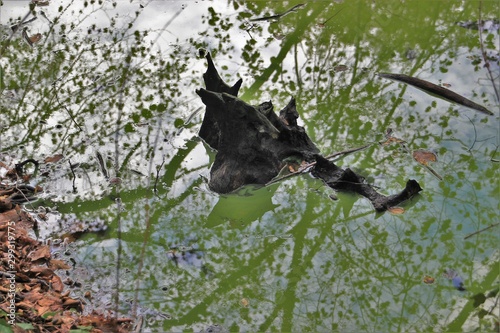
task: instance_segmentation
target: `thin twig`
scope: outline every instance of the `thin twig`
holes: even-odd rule
[[[134,329],[133,333],[138,333],[142,332],[143,318],[143,316],[139,316],[136,321],[135,324],[135,331]]]
[[[332,19],[340,13],[344,8],[341,8],[340,10],[335,13],[335,14],[330,17],[325,21],[321,23],[318,24],[321,26],[327,25],[325,24]]]
[[[436,172],[433,168],[428,165],[424,164],[421,164],[438,179],[441,181],[443,180],[443,177]]]
[[[487,70],[498,101],[500,102],[500,95],[497,89],[497,86],[493,77],[487,57],[486,53],[484,49],[481,24],[482,20],[482,1],[479,1],[479,11],[478,24],[478,28],[480,44],[481,52],[485,63],[484,68],[485,66]]]
[[[497,295],[495,302],[490,309],[490,312],[489,310],[488,315],[492,314],[494,309],[496,308],[499,300],[499,298]]]
[[[492,224],[484,228],[469,234],[463,238],[465,239],[464,240],[469,238],[473,236],[474,235],[478,234],[487,230],[496,226],[500,225],[500,221],[499,223]]]
[[[497,144],[496,148],[492,154],[490,160],[491,162],[495,162],[496,163],[500,162],[500,160],[494,158],[498,149],[498,145]]]
[[[75,183],[76,177],[74,170],[74,166],[71,162],[70,159],[68,160],[70,167],[70,169],[72,173],[73,177],[72,183],[73,193],[76,193],[77,191]]]
[[[157,194],[158,190],[157,189],[157,185],[159,177],[159,174],[165,162],[165,157],[163,157],[162,163],[160,165],[157,169],[155,181],[153,189],[154,189],[154,193]]]
[[[0,50],[0,57],[2,57],[5,51],[13,37],[15,33],[18,29],[14,29],[10,34],[8,38],[2,43],[3,45],[1,49]],[[18,24],[20,26],[24,24],[29,16],[31,15],[31,11],[28,11],[28,12],[21,20]]]
[[[327,159],[331,159],[340,155],[345,155],[362,150],[364,150],[374,144],[372,143],[370,143],[363,146],[355,148],[349,149],[331,154],[326,156],[325,158]]]
[[[77,127],[81,133],[82,129],[79,124],[78,124],[73,116],[67,107],[60,102],[58,94],[54,84],[54,91],[56,99],[60,106],[64,108],[70,117],[70,118]]]
[[[471,124],[472,124],[474,132],[474,141],[470,147],[469,146],[468,151],[471,151],[475,144],[476,144],[477,140],[477,133],[475,125],[472,121],[468,116],[464,114]]]
[[[252,22],[262,21],[277,20],[288,14],[292,12],[294,12],[299,8],[304,6],[304,4],[298,4],[284,12],[283,13],[270,16],[263,17],[252,19],[249,20]]]
[[[301,167],[296,171],[286,175],[273,179],[264,185],[266,186],[270,185],[285,179],[304,173],[309,172],[312,166],[316,165],[316,161],[307,164]],[[370,146],[374,144],[372,143],[359,147],[345,150],[344,151],[336,152],[326,156],[325,158],[329,160],[341,155],[345,155],[365,149]]]
[[[106,179],[107,180],[109,180],[109,174],[105,165],[104,159],[103,158],[100,152],[96,150],[96,158],[97,156],[98,163],[101,169],[101,171]],[[117,176],[116,174],[115,176]]]
[[[28,25],[27,24],[32,22],[38,19],[37,18],[36,16],[31,19],[26,21],[22,21],[19,23],[15,24],[10,27],[14,34],[18,29],[24,25]]]

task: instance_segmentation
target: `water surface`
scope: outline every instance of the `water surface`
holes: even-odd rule
[[[83,287],[72,291],[77,296],[90,290],[95,296],[86,309],[116,308],[125,316],[142,315],[144,331],[308,331],[312,332],[493,330],[498,318],[498,227],[464,238],[498,221],[498,134],[499,100],[494,88],[499,82],[498,2],[492,1],[389,1],[309,2],[277,20],[250,21],[285,12],[300,2],[234,1],[185,1],[73,2],[52,1],[48,7],[35,7],[39,19],[27,25],[29,36],[40,32],[44,38],[31,48],[17,32],[2,52],[1,153],[14,161],[64,154],[62,161],[42,165],[43,171],[30,181],[45,188],[43,205],[56,205],[61,212],[86,221],[104,221],[106,232],[86,234],[59,255],[78,262],[74,277],[82,280]],[[335,193],[307,174],[261,188],[249,186],[232,195],[218,195],[208,190],[207,181],[214,154],[197,136],[203,115],[202,104],[194,91],[203,85],[204,59],[197,54],[200,47],[209,51],[227,83],[243,78],[241,99],[256,104],[270,99],[278,110],[294,95],[304,128],[324,155],[373,142],[371,147],[338,161],[340,166],[353,168],[385,194],[397,193],[408,179],[417,179],[424,191],[404,206],[405,214],[376,213],[368,200],[346,193]],[[488,116],[406,85],[377,77],[378,72],[402,73],[440,84],[488,108],[495,116]],[[437,179],[397,144],[380,145],[388,128],[412,150],[434,150],[439,160],[430,165],[444,180]],[[20,20],[28,11],[26,3],[5,0],[0,12],[4,35],[2,46],[7,45],[8,26]],[[465,291],[455,289],[450,269],[463,279]],[[59,237],[51,220],[38,222]],[[426,275],[435,279],[433,284],[423,283]],[[486,21],[477,30],[477,19]],[[118,176],[120,185],[109,184]]]

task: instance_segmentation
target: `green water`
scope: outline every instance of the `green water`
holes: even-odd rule
[[[117,300],[122,315],[143,317],[143,331],[227,331],[328,332],[493,331],[498,320],[499,226],[463,239],[468,235],[499,221],[499,101],[493,85],[499,86],[499,27],[481,31],[460,27],[457,22],[498,19],[499,5],[496,1],[387,1],[311,2],[276,21],[248,21],[284,12],[299,2],[237,1],[143,2],[110,4],[69,2],[68,7],[47,7],[48,19],[61,18],[53,25],[39,18],[29,30],[45,34],[41,43],[30,49],[16,33],[0,56],[2,94],[1,153],[15,160],[64,154],[62,162],[42,165],[44,171],[31,180],[46,189],[44,205],[56,205],[61,213],[73,213],[80,219],[105,221],[107,232],[86,234],[60,255],[76,259],[78,269],[71,276],[82,281],[83,287],[72,291],[77,297],[89,289],[95,297],[87,309],[115,309]],[[386,194],[398,193],[408,179],[416,179],[424,189],[419,196],[404,204],[404,215],[377,214],[368,200],[346,193],[335,193],[307,174],[261,188],[249,186],[233,195],[221,196],[208,191],[207,180],[214,153],[197,138],[204,111],[187,120],[202,104],[193,91],[202,86],[205,61],[196,55],[200,46],[210,51],[224,79],[230,84],[243,77],[242,99],[255,104],[271,99],[278,110],[295,95],[303,126],[324,155],[370,143],[374,145],[338,161],[339,166],[351,167]],[[442,85],[488,108],[495,116],[488,116],[406,85],[377,77],[378,72],[402,73]],[[436,151],[439,160],[430,165],[444,180],[437,179],[398,145],[380,145],[388,128],[410,148]],[[25,14],[27,7],[5,0],[0,15],[2,25]],[[458,291],[442,272],[452,268],[463,280],[466,291]],[[98,151],[104,158],[109,177],[121,177],[120,186],[110,186],[96,157]],[[434,284],[424,284],[425,275],[435,278]],[[74,178],[68,163],[77,164]]]

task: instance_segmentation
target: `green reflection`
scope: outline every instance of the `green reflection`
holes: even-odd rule
[[[122,314],[131,315],[137,292],[137,313],[146,319],[144,326],[153,330],[176,331],[198,331],[221,328],[232,331],[328,332],[373,331],[492,331],[498,318],[498,228],[463,239],[498,220],[498,116],[485,116],[396,83],[377,79],[376,72],[398,72],[444,85],[498,114],[499,106],[481,49],[481,43],[489,59],[489,67],[498,77],[498,30],[467,30],[455,22],[494,19],[499,7],[495,1],[332,2],[314,1],[276,21],[253,22],[249,19],[282,13],[299,2],[201,2],[188,30],[184,20],[193,3],[178,3],[190,8],[159,7],[159,1],[148,4],[174,18],[165,30],[179,38],[159,50],[148,43],[159,28],[134,32],[130,26],[116,23],[101,31],[84,26],[60,25],[40,48],[30,49],[17,36],[7,44],[10,51],[1,54],[2,153],[13,152],[19,159],[64,153],[66,159],[52,168],[47,164],[48,177],[34,180],[52,192],[60,210],[88,219],[99,217],[109,223],[107,234],[89,234],[70,247],[72,257],[89,272],[84,286],[106,300],[113,301],[119,240],[122,246],[119,295]],[[334,202],[319,182],[305,175],[263,188],[246,187],[238,194],[220,197],[208,191],[205,179],[209,174],[211,154],[195,136],[203,115],[189,117],[201,105],[192,91],[202,85],[203,61],[195,56],[197,47],[207,47],[228,83],[243,77],[242,98],[254,104],[271,99],[278,110],[294,95],[306,130],[324,154],[385,140],[384,134],[389,127],[411,149],[436,150],[439,160],[431,165],[445,179],[439,182],[398,145],[374,145],[339,162],[363,174],[384,193],[394,194],[408,178],[417,179],[424,189],[419,199],[407,204],[404,215],[375,214],[368,201],[342,192]],[[120,187],[110,187],[95,157],[99,151],[111,176],[123,178]],[[451,268],[463,278],[466,291],[458,291],[442,272]],[[72,177],[67,161],[78,163],[75,195],[72,191]],[[434,285],[422,282],[425,275],[435,278]],[[140,24],[141,14],[128,20]],[[182,118],[196,125],[183,125]]]

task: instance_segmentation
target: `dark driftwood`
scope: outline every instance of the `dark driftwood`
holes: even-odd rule
[[[374,207],[378,211],[384,211],[401,203],[409,199],[413,196],[417,194],[422,190],[417,181],[413,180],[408,180],[404,189],[398,195],[385,196],[375,191],[373,187],[365,182],[364,177],[357,174],[348,168],[344,170],[340,168],[333,163],[318,155],[316,158],[316,164],[312,172],[313,175],[323,180],[327,185],[336,190],[354,192],[367,198],[371,201]]]
[[[199,134],[201,138],[217,152],[211,171],[209,186],[213,191],[220,193],[229,193],[247,184],[265,184],[275,177],[286,164],[290,160],[315,164],[312,170],[313,175],[321,179],[329,186],[336,190],[355,192],[369,199],[377,211],[382,211],[399,204],[421,191],[419,184],[413,180],[408,181],[404,190],[397,195],[385,196],[375,191],[370,185],[365,183],[363,177],[348,169],[343,170],[320,155],[319,150],[310,139],[303,128],[297,124],[298,114],[294,98],[277,115],[271,102],[265,102],[256,106],[249,105],[236,97],[242,81],[238,81],[232,87],[224,83],[220,77],[209,54],[207,54],[208,67],[204,77],[206,89],[200,89],[196,91],[206,106],[206,112]]]

